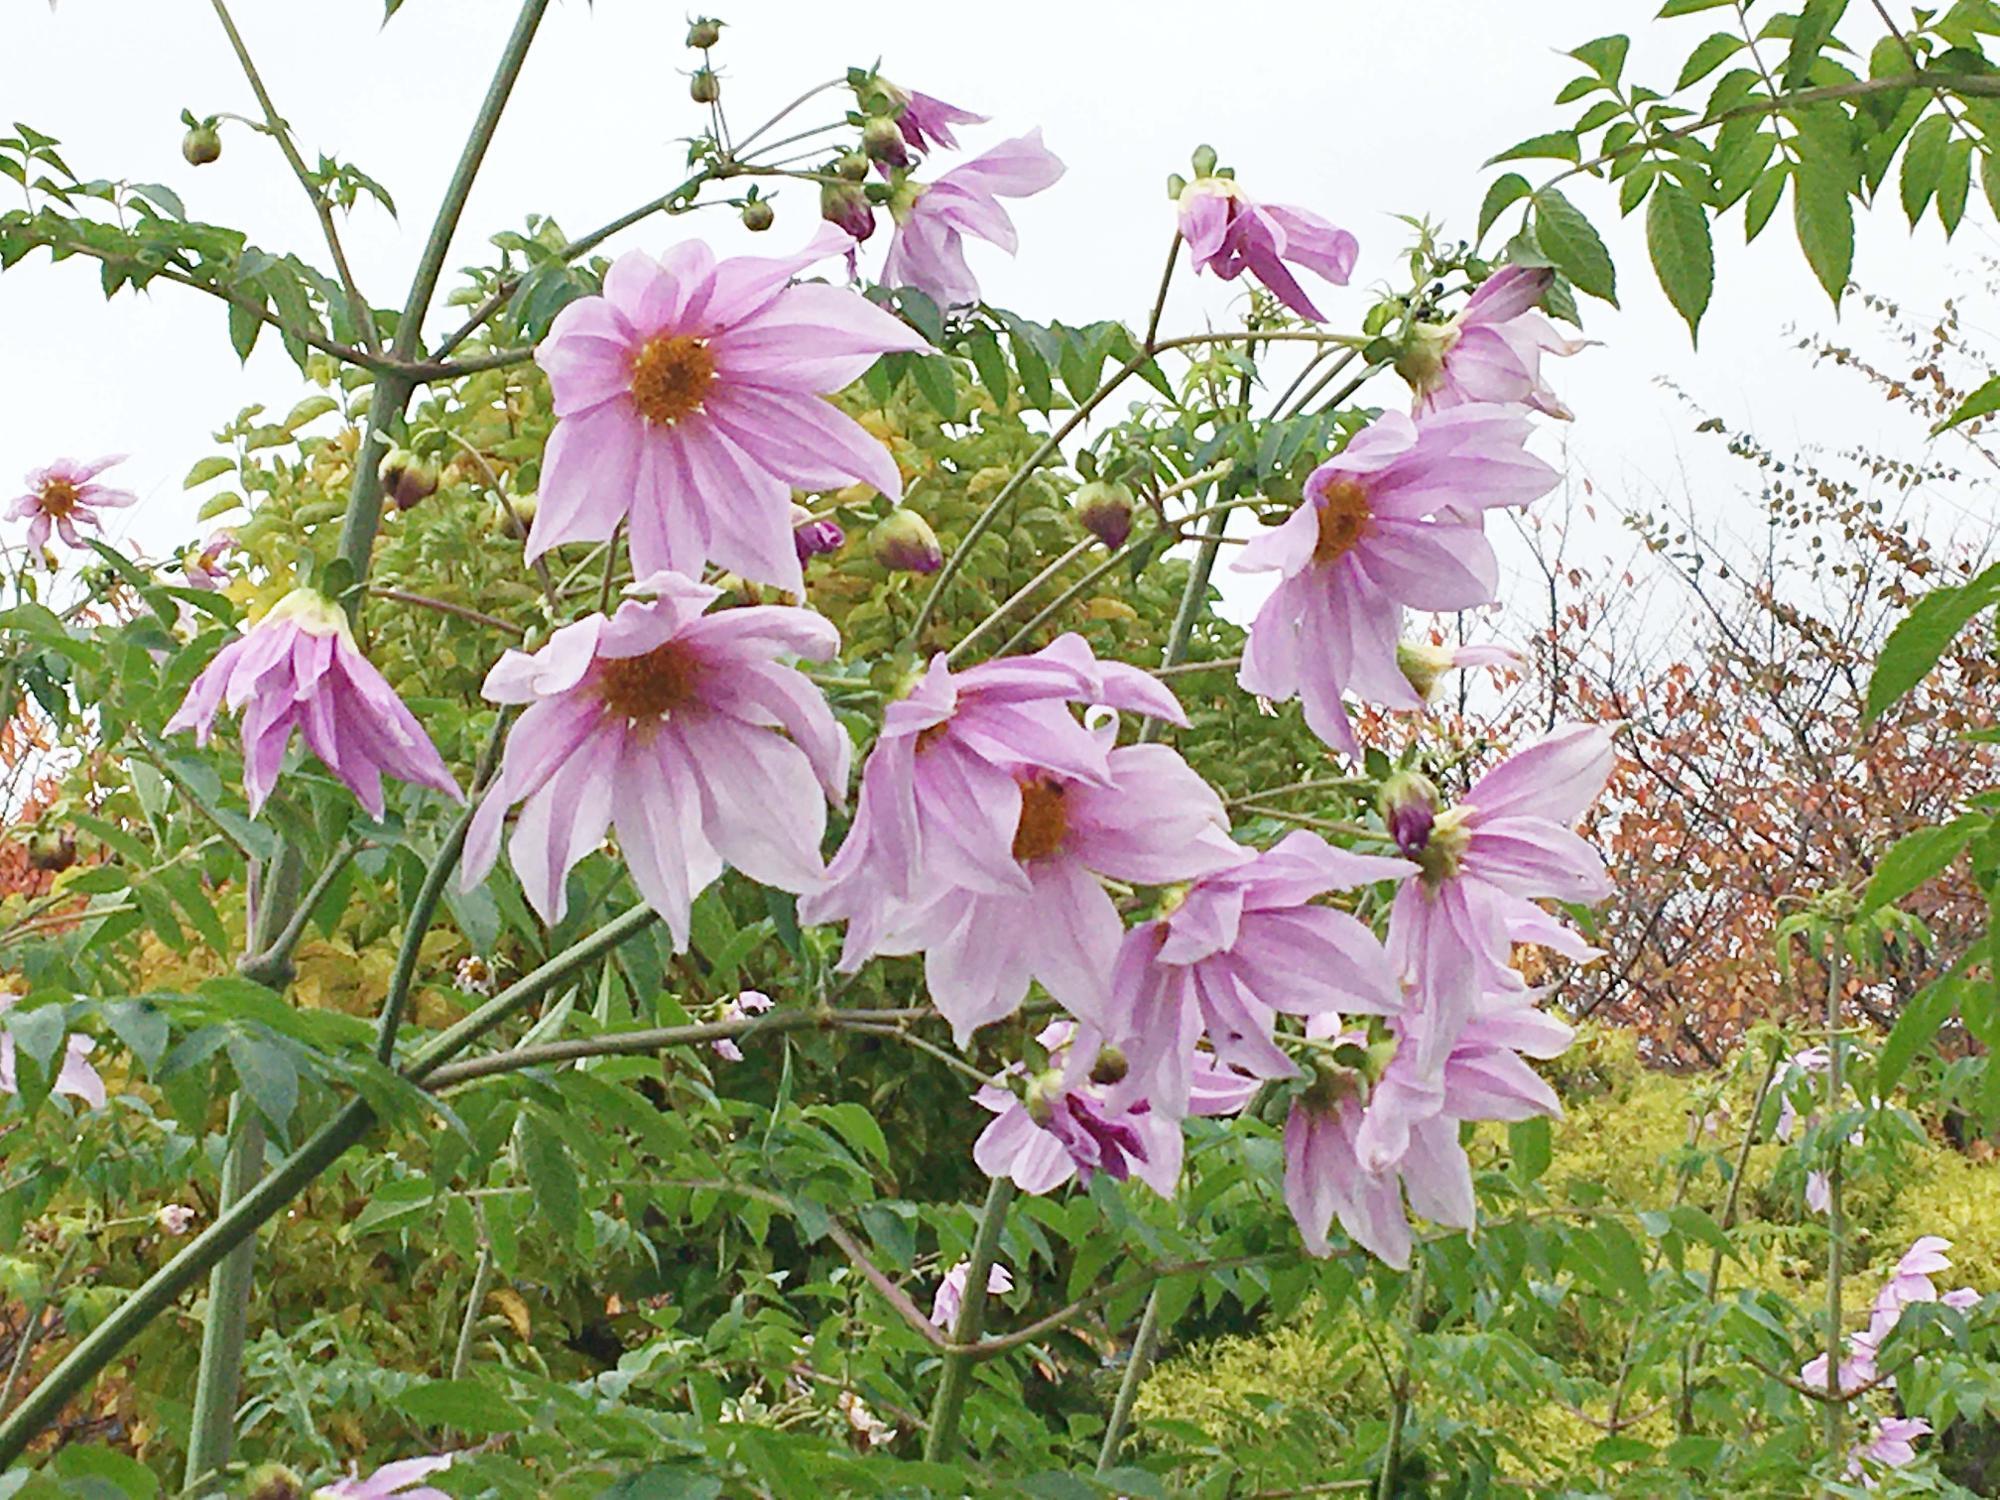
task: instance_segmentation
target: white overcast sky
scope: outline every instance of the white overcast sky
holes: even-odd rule
[[[1565,119],[1548,101],[1577,68],[1561,51],[1612,29],[1636,34],[1630,76],[1664,81],[1707,29],[1702,18],[1656,25],[1654,0],[1273,0],[861,5],[725,0],[724,94],[739,135],[809,85],[880,56],[894,79],[994,116],[970,133],[970,150],[1039,125],[1070,171],[1055,189],[1016,208],[1021,255],[974,254],[990,300],[1036,318],[1143,317],[1172,223],[1161,183],[1199,141],[1212,142],[1254,195],[1309,206],[1356,232],[1364,248],[1355,286],[1321,301],[1335,320],[1358,320],[1369,284],[1394,278],[1408,232],[1391,215],[1428,213],[1469,232],[1494,151]],[[1850,382],[1808,373],[1786,330],[1835,326],[1781,215],[1758,245],[1743,250],[1738,216],[1718,228],[1721,274],[1698,356],[1650,277],[1637,221],[1618,224],[1605,189],[1584,183],[1575,194],[1618,251],[1625,311],[1588,307],[1589,333],[1605,342],[1555,372],[1578,422],[1562,435],[1573,473],[1630,500],[1687,491],[1721,524],[1751,504],[1659,376],[1776,445],[1881,441],[1908,452],[1911,428]],[[120,478],[143,498],[123,528],[156,555],[195,535],[194,505],[179,483],[215,428],[253,400],[283,411],[300,394],[298,374],[269,337],[244,368],[227,345],[221,305],[171,284],[104,304],[92,265],[36,257],[0,276],[0,483],[56,456],[129,451]],[[178,111],[257,113],[208,5],[188,0],[0,0],[0,114],[57,136],[77,173],[170,184],[195,216],[245,228],[255,243],[316,256],[319,239],[303,195],[266,139],[226,129],[223,161],[197,172],[180,160]],[[237,0],[232,9],[269,86],[309,156],[322,149],[385,180],[403,210],[400,224],[365,203],[345,226],[349,255],[374,302],[396,305],[515,8],[504,0],[409,0],[385,29],[378,0]],[[658,0],[559,0],[550,12],[462,223],[450,265],[482,259],[485,235],[540,210],[580,233],[677,182],[697,113],[686,97],[685,8]],[[1995,240],[1978,205],[1949,251],[1933,227],[1912,237],[1892,208],[1864,223],[1856,276],[1919,309],[1971,279]],[[699,231],[726,253],[748,240],[726,213],[645,223],[609,248],[650,247]],[[802,241],[815,225],[810,188],[784,191],[764,253]],[[1226,312],[1227,289],[1184,282],[1165,319],[1170,332]],[[1621,545],[1604,527],[1598,552]]]

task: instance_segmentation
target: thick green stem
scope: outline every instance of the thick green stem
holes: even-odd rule
[[[456,1380],[464,1378],[469,1368],[473,1340],[490,1284],[494,1263],[491,1247],[482,1240],[452,1362],[449,1378]]]
[[[1843,1359],[1843,1199],[1841,1133],[1837,1126],[1843,1082],[1843,1042],[1840,1012],[1844,928],[1836,923],[1830,934],[1825,1018],[1829,1051],[1826,1103],[1831,1139],[1827,1177],[1828,1195],[1827,1350],[1826,1399],[1822,1408],[1829,1454],[1838,1457],[1842,1447],[1844,1419],[1840,1370]]]
[[[1157,1282],[1148,1295],[1102,1442],[1095,1472],[1101,1475],[1109,1471],[1115,1464],[1131,1419],[1133,1408],[1149,1367],[1158,1335],[1162,1286]]]
[[[249,1303],[253,1287],[256,1241],[254,1231],[236,1243],[212,1270],[183,1483],[184,1491],[197,1497],[220,1493],[214,1479],[233,1454],[243,1351],[247,1335]],[[225,1212],[248,1196],[262,1177],[265,1154],[265,1132],[255,1106],[239,1092],[231,1102],[232,1134],[222,1174],[221,1203]]]
[[[1211,509],[1204,523],[1203,535],[1185,585],[1162,657],[1162,668],[1176,667],[1184,657],[1195,621],[1203,608],[1213,568],[1230,515],[1228,509],[1218,506]],[[1160,720],[1148,719],[1140,726],[1140,743],[1151,741],[1159,731]]]
[[[988,1298],[988,1276],[997,1256],[1007,1213],[1015,1191],[1012,1179],[1005,1176],[994,1178],[987,1196],[967,1266],[964,1298],[952,1335],[955,1345],[976,1346],[982,1335]],[[947,1462],[955,1448],[960,1417],[972,1376],[976,1357],[969,1352],[946,1354],[924,1449],[925,1460],[934,1463]]]

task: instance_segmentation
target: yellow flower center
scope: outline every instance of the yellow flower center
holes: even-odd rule
[[[631,394],[640,414],[648,423],[671,426],[698,409],[715,375],[715,356],[704,341],[687,335],[660,335],[643,344],[632,359]]]
[[[639,656],[604,659],[600,664],[599,691],[610,712],[631,721],[657,719],[672,711],[684,708],[697,701],[703,673],[701,661],[690,651],[674,641]]]
[[[1012,856],[1023,862],[1049,857],[1060,850],[1068,830],[1063,788],[1051,782],[1040,778],[1023,778],[1020,783],[1022,799],[1021,813],[1012,845]]]
[[[1366,487],[1360,480],[1343,476],[1332,481],[1325,490],[1318,513],[1318,539],[1313,556],[1316,563],[1331,563],[1350,551],[1366,536],[1372,524]]]
[[[52,478],[44,486],[39,496],[40,506],[44,513],[55,518],[66,517],[72,513],[80,499],[79,487],[65,478]]]

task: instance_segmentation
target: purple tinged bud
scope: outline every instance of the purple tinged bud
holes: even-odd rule
[[[862,188],[851,183],[828,182],[821,186],[820,205],[822,218],[842,229],[858,241],[866,240],[875,231],[874,209]]]
[[[440,473],[435,463],[400,447],[395,447],[383,458],[378,471],[385,491],[401,510],[409,510],[436,491]]]
[[[1128,1074],[1129,1064],[1124,1052],[1116,1046],[1108,1044],[1101,1047],[1088,1076],[1091,1083],[1106,1087],[1120,1083]]]
[[[1131,489],[1121,483],[1098,480],[1083,485],[1076,493],[1074,503],[1079,523],[1108,549],[1114,550],[1124,545],[1132,530],[1134,505]]]
[[[894,168],[907,166],[911,160],[909,145],[897,120],[887,116],[873,116],[867,120],[863,128],[861,141],[863,154],[870,160]]]
[[[754,199],[745,203],[741,210],[741,221],[745,228],[753,232],[761,232],[770,228],[774,221],[774,211],[770,203],[763,199]]]
[[[836,160],[834,168],[836,174],[848,181],[858,183],[866,179],[870,165],[870,158],[860,151],[852,151],[844,154]]]
[[[199,166],[213,163],[221,155],[221,142],[218,129],[211,123],[201,123],[188,130],[184,136],[181,147],[183,157],[190,165]]]
[[[302,1482],[295,1472],[281,1464],[267,1463],[253,1470],[246,1479],[243,1494],[246,1500],[304,1500],[305,1490]]]
[[[1413,858],[1421,854],[1429,843],[1438,807],[1438,794],[1433,784],[1419,774],[1398,771],[1385,780],[1378,795],[1378,805],[1391,837],[1401,852]]]
[[[793,535],[797,557],[802,564],[812,556],[834,552],[844,545],[846,538],[843,528],[831,518],[815,518],[801,506],[794,504],[792,508]]]
[[[921,515],[904,507],[896,511],[876,526],[871,536],[871,545],[876,560],[890,570],[928,574],[937,571],[943,564],[943,553],[935,533]]]

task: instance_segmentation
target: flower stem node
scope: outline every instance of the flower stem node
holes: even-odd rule
[[[1109,550],[1120,548],[1130,536],[1133,522],[1134,502],[1131,490],[1124,484],[1111,481],[1095,480],[1084,485],[1075,493],[1075,507],[1079,523]]]

